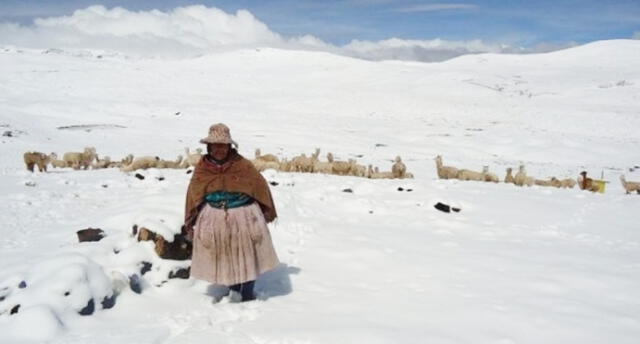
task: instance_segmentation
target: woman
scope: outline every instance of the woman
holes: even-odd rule
[[[267,182],[249,160],[242,157],[230,144],[237,145],[231,138],[229,129],[225,124],[220,123],[210,126],[209,135],[199,142],[207,145],[207,153],[196,166],[188,188],[186,200],[185,223],[187,234],[193,241],[193,250],[191,276],[216,284],[225,285],[241,296],[242,302],[256,299],[253,291],[254,283],[259,274],[274,268],[279,264],[267,225],[277,217],[276,211]]]

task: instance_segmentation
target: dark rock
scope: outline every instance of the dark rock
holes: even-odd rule
[[[278,182],[274,181],[270,181],[269,184],[273,186],[278,186],[279,184]]]
[[[353,193],[353,190],[349,188],[345,188],[347,189],[343,189],[342,192],[351,193]]]
[[[66,291],[64,294],[65,297],[70,295],[70,291]]]
[[[129,285],[132,291],[138,294],[140,294],[142,293],[142,289],[140,277],[137,275],[131,275],[129,278]]]
[[[90,299],[87,305],[82,309],[78,312],[81,315],[85,316],[93,314],[95,310],[95,304],[93,299],[94,298]]]
[[[155,178],[159,181],[161,181],[165,180],[165,177],[157,177]]]
[[[460,208],[454,207],[449,206],[449,205],[438,202],[434,207],[439,210],[444,212],[448,213],[452,210],[455,212],[460,212],[461,210]]]
[[[387,145],[385,144],[379,143],[377,143],[376,142],[375,147],[387,147]]]
[[[369,214],[373,214],[374,212],[371,210],[369,210]]]
[[[138,226],[134,224],[132,228],[132,235],[135,235],[133,236],[137,235],[138,231]]]
[[[27,285],[25,281],[21,281],[18,286],[21,289],[23,289],[27,287]]]
[[[13,307],[12,307],[10,311],[10,315],[12,315],[18,313],[20,306],[20,304],[18,304]]]
[[[404,188],[400,187],[399,188],[398,186],[397,191],[404,191]]]
[[[186,171],[186,174],[190,174],[194,171],[190,169]]]
[[[142,261],[144,262],[141,262],[142,266],[140,270],[141,275],[143,275],[147,272],[151,270],[152,266],[153,266],[152,263],[146,261]]]
[[[168,278],[170,279],[177,278],[184,279],[188,279],[190,276],[190,267],[186,267],[188,268],[181,268],[174,271],[170,271]]]
[[[10,131],[4,131],[2,135],[2,136],[7,137],[13,137],[13,133]]]
[[[112,296],[108,296],[106,297],[101,301],[102,309],[111,309],[115,304],[116,296],[114,293]]]
[[[92,242],[99,241],[105,237],[105,234],[103,230],[96,228],[89,228],[77,231],[77,234],[79,242]]]
[[[108,188],[108,184],[102,184],[101,186],[104,188]]]
[[[174,114],[174,115],[178,116],[182,113],[179,111]]]
[[[414,190],[410,189],[406,189],[407,192],[411,192]]]
[[[138,173],[137,174],[136,172],[135,177],[141,180],[144,180],[145,178],[144,176]]]
[[[439,202],[433,206],[438,210],[442,211],[443,212],[449,213],[450,211],[450,206],[442,203],[440,202]]]

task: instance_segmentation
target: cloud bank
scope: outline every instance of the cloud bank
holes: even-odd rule
[[[333,45],[311,35],[296,37],[284,37],[272,30],[247,10],[239,10],[233,15],[218,9],[199,5],[176,8],[167,12],[157,11],[131,11],[118,7],[110,9],[97,5],[75,11],[72,15],[37,19],[30,25],[21,25],[13,23],[0,23],[0,44],[43,49],[88,49],[118,52],[131,55],[162,57],[177,57],[194,56],[224,50],[254,47],[272,47],[276,48],[318,50],[371,60],[397,59],[433,62],[471,53],[517,53],[523,50],[501,45],[486,44],[481,41],[409,40],[395,38],[379,41],[354,41],[342,46]]]

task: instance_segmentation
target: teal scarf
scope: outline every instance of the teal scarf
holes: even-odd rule
[[[208,194],[204,199],[213,207],[220,209],[230,209],[244,206],[253,203],[253,199],[249,196],[243,193],[237,192],[218,191]]]

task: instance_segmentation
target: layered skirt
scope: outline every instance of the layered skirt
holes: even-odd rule
[[[255,202],[246,206],[225,210],[216,208],[206,205],[199,214],[194,229],[193,252],[191,270],[192,277],[213,283],[227,286],[254,280],[262,273],[276,267],[279,263],[266,222],[258,203]]]

